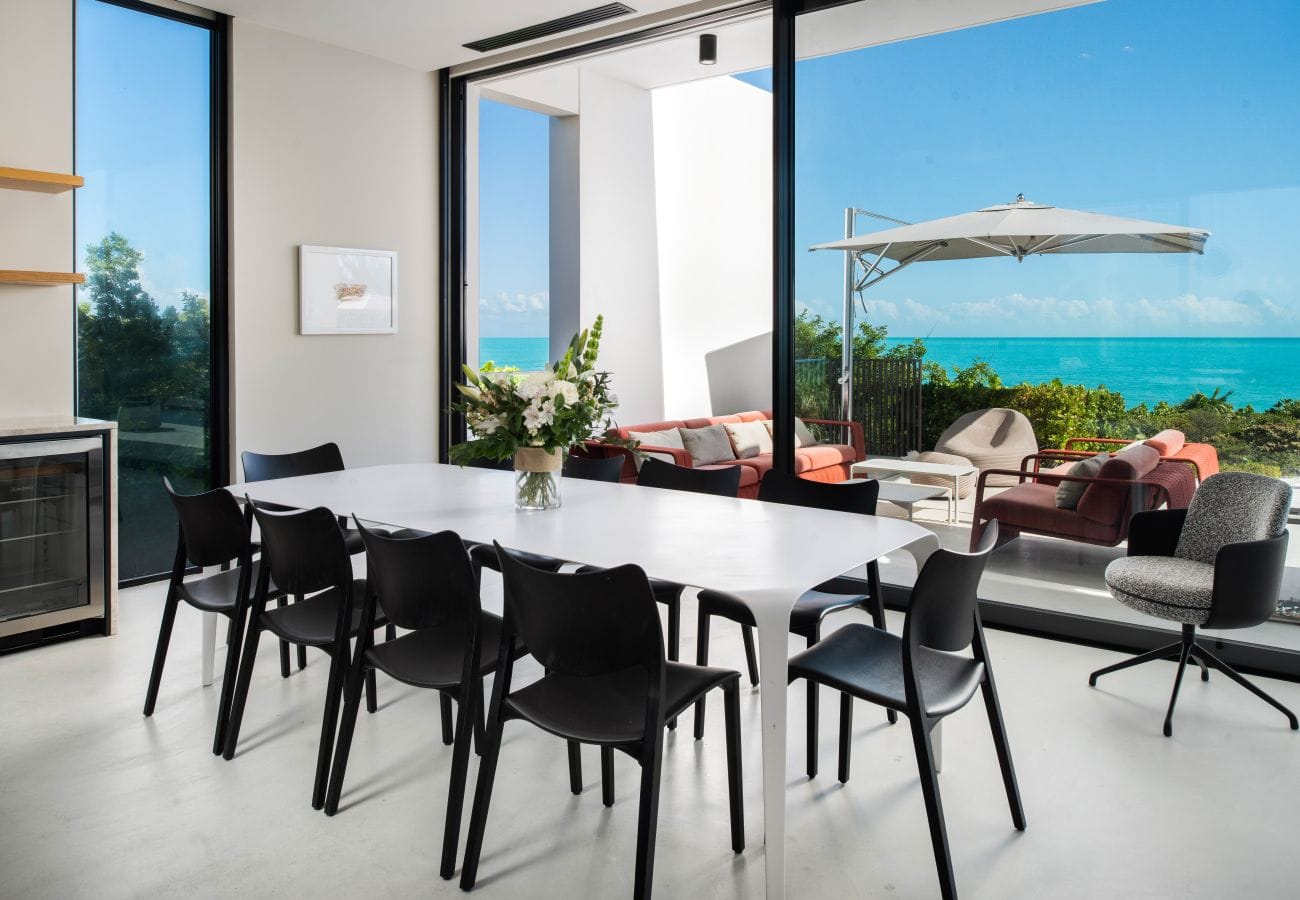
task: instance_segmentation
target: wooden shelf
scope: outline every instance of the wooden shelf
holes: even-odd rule
[[[52,193],[59,193],[84,186],[84,178],[78,175],[47,172],[0,166],[0,188],[4,188]]]
[[[0,269],[0,285],[7,284],[30,286],[52,286],[72,284],[84,284],[86,275],[79,273],[47,272]]]

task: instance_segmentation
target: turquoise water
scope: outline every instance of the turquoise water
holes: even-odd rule
[[[946,366],[967,366],[977,358],[987,361],[1007,384],[1044,382],[1059,377],[1063,382],[1106,387],[1122,394],[1128,405],[1180,402],[1196,391],[1232,390],[1231,401],[1237,405],[1249,404],[1262,411],[1283,397],[1300,398],[1300,338],[927,338],[928,359]],[[481,338],[479,358],[529,371],[543,368],[548,362],[548,340],[543,338]],[[911,338],[890,338],[889,344],[910,342]]]

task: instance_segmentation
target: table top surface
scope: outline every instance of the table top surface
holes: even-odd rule
[[[874,458],[852,464],[855,470],[930,474],[960,476],[968,475],[977,471],[976,466],[933,463],[914,460],[882,458]]]
[[[354,514],[366,521],[427,531],[453,530],[465,538],[600,566],[636,563],[653,576],[734,594],[752,605],[770,603],[789,607],[803,590],[871,560],[928,539],[932,534],[920,526],[901,520],[675,491],[563,478],[560,509],[523,512],[514,509],[514,475],[510,472],[429,463],[380,466],[231,486],[234,495],[301,508],[323,506],[342,516]]]

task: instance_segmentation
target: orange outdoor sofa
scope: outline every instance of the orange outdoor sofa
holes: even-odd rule
[[[1198,482],[1220,472],[1216,448],[1209,444],[1187,442],[1184,432],[1173,429],[1167,429],[1144,441],[1145,445],[1154,448],[1159,454],[1162,462],[1180,462],[1190,465]],[[1076,449],[1082,445],[1129,445],[1133,441],[1124,439],[1092,437],[1073,437],[1066,440],[1063,451],[1081,452]]]
[[[847,443],[815,443],[798,445],[795,452],[796,474],[802,478],[825,482],[838,482],[851,478],[851,465],[866,458],[864,431],[860,423],[832,419],[802,418],[802,422],[826,430],[840,429],[840,435]],[[680,448],[655,446],[643,443],[636,448],[638,452],[671,459],[674,464],[686,467],[713,469],[736,464],[743,467],[738,497],[755,499],[761,479],[773,466],[773,455],[769,452],[741,459],[730,459],[696,467],[690,452]],[[771,410],[754,410],[727,415],[619,426],[608,433],[613,437],[628,441],[632,432],[643,433],[679,429],[699,429],[713,425],[771,421]],[[593,440],[586,442],[586,454],[594,456],[624,455],[625,459],[622,481],[635,482],[638,469],[635,453],[627,449]]]

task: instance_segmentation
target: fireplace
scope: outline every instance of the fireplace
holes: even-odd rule
[[[108,522],[106,518],[105,452],[109,432],[80,433],[0,438],[0,651],[72,636],[108,633]]]

